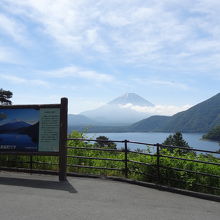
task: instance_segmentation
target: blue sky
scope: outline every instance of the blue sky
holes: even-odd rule
[[[183,110],[208,98],[218,93],[220,86],[220,1],[216,0],[125,0],[121,1],[110,0],[0,0],[0,72],[1,88],[13,91],[14,95],[12,100],[14,104],[25,104],[58,103],[61,97],[69,97],[69,113],[76,113],[95,108],[126,92],[135,92],[156,105],[155,109],[149,109],[161,114],[171,114]]]

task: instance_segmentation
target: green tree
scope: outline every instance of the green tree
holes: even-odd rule
[[[203,135],[203,137],[204,139],[208,139],[216,141],[220,141],[220,125],[217,126],[212,129],[205,135]]]
[[[104,148],[117,149],[116,146],[116,144],[114,142],[110,141],[108,137],[104,136],[100,136],[96,138],[96,141],[95,146],[97,147]]]
[[[170,147],[166,147],[169,151],[173,152],[174,148],[171,147],[173,146],[182,147],[186,148],[186,149],[185,151],[184,149],[178,149],[179,153],[186,153],[190,151],[187,150],[188,149],[190,148],[189,144],[184,140],[181,132],[176,132],[175,134],[171,135],[170,134],[162,144],[165,145],[169,146]]]
[[[1,87],[0,92],[0,101],[1,105],[10,105],[13,103],[9,100],[12,98],[13,94],[12,92],[8,90],[3,90]]]

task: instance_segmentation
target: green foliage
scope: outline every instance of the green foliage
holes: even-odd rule
[[[204,139],[208,139],[218,141],[220,141],[220,125],[217,126],[212,129],[205,135],[203,135],[203,137]]]
[[[188,151],[187,149],[191,148],[190,147],[187,142],[183,139],[182,134],[181,132],[176,132],[175,134],[171,135],[170,134],[162,144],[164,145],[171,146],[166,148],[168,149],[168,150],[172,152],[173,152],[174,147],[173,149],[172,146],[182,147],[186,148],[186,150],[182,149],[178,149],[178,152],[181,153],[187,153]]]
[[[189,148],[189,146],[187,142],[183,139],[182,134],[181,132],[176,132],[175,134],[171,135],[170,134],[167,138],[163,143],[165,145],[179,146]]]
[[[220,194],[219,190],[214,190],[197,185],[201,184],[214,187],[220,187],[220,178],[208,177],[184,171],[178,171],[170,169],[166,169],[160,168],[160,172],[161,178],[160,177],[161,184],[197,191],[216,194]],[[149,166],[128,162],[129,178],[142,181],[157,182],[157,157],[141,154],[144,150],[138,150],[134,153],[128,153],[128,159],[130,160],[153,165],[154,166]],[[123,161],[98,160],[92,159],[72,158],[68,158],[68,163],[86,166],[114,168],[120,169],[123,171],[92,169],[77,167],[69,167],[69,172],[73,172],[90,174],[112,176],[124,176],[124,172],[125,165]],[[165,167],[176,168],[185,170],[211,174],[220,176],[220,171],[219,166],[210,164],[198,163],[191,161],[180,160],[161,157],[160,160],[160,165]],[[115,159],[120,160],[124,160],[125,156],[124,152],[115,152],[117,153],[103,151],[89,150],[71,149],[68,153],[70,155],[77,155],[86,157]],[[171,151],[167,149],[163,149],[161,153],[166,156],[181,158],[191,160],[208,161],[206,162],[220,163],[220,159],[210,155],[196,154],[190,151],[184,154],[177,149]],[[94,144],[87,142],[69,141],[68,146],[79,146],[89,148],[93,148]],[[174,136],[176,145],[184,145],[186,148],[190,146],[182,139],[181,133]],[[71,138],[78,137],[76,134],[72,133]],[[167,178],[171,179],[175,179],[179,181],[167,180]]]
[[[12,98],[13,94],[11,91],[5,90],[4,91],[1,87],[0,92],[0,103],[3,105],[10,105],[13,103],[9,100]]]
[[[108,137],[104,136],[100,136],[96,138],[96,143],[94,145],[95,147],[106,148],[112,149],[116,149],[116,144],[114,142],[110,141]]]

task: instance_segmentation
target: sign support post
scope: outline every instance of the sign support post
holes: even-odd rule
[[[67,122],[68,104],[68,99],[66,98],[61,98],[61,104],[60,121],[60,140],[59,157],[59,181],[66,181],[67,160]]]

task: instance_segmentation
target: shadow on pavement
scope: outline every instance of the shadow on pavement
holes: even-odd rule
[[[46,180],[42,180],[19,178],[1,177],[0,178],[0,184],[3,185],[19,186],[35,188],[49,189],[58,190],[62,190],[67,191],[70,193],[77,193],[77,190],[70,184],[68,180],[66,181],[61,182]]]

